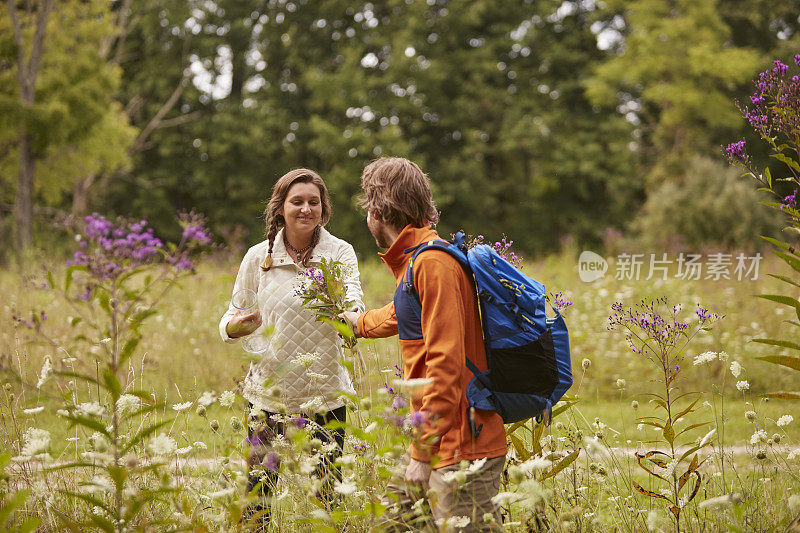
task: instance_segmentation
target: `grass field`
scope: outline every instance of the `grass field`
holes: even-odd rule
[[[653,449],[661,431],[640,424],[636,417],[654,415],[655,409],[641,393],[659,391],[658,374],[628,348],[621,334],[606,329],[610,307],[616,300],[631,304],[645,298],[668,296],[670,304],[682,304],[686,316],[700,305],[726,317],[691,342],[681,363],[680,391],[704,393],[695,412],[686,416],[693,423],[709,423],[685,433],[684,441],[692,443],[716,427],[715,449],[704,467],[703,499],[741,492],[754,500],[730,506],[713,522],[694,504],[683,528],[688,530],[741,528],[745,530],[766,530],[789,521],[789,497],[800,489],[797,460],[786,456],[797,443],[800,410],[791,402],[759,398],[764,391],[797,390],[797,377],[755,358],[776,353],[775,348],[750,341],[754,338],[787,336],[793,309],[753,297],[786,289],[766,273],[782,273],[782,263],[767,256],[761,264],[758,280],[616,280],[613,271],[594,283],[581,282],[577,270],[577,251],[566,251],[526,265],[524,271],[575,303],[564,313],[569,327],[575,383],[568,396],[579,401],[543,433],[552,436],[552,460],[565,456],[575,431],[598,436],[610,455],[601,460],[589,455],[567,467],[557,480],[542,482],[545,497],[509,506],[509,521],[519,530],[530,528],[533,515],[545,517],[552,531],[593,530],[602,526],[633,532],[652,523],[669,530],[670,514],[630,488],[633,480],[645,485],[646,474],[636,468],[633,451]],[[176,412],[171,405],[197,400],[205,391],[235,390],[250,361],[238,346],[221,343],[216,325],[228,302],[239,259],[220,256],[205,260],[194,275],[172,290],[143,329],[143,337],[128,369],[129,386],[147,391],[165,405],[147,415],[149,423],[175,419],[163,428],[181,447],[200,441],[208,448],[193,450],[194,460],[241,455],[244,433],[231,418],[245,419],[243,399],[228,407],[212,404],[203,416],[196,414],[194,403],[188,411]],[[7,295],[0,311],[0,352],[7,383],[2,394],[2,446],[16,456],[22,445],[21,433],[33,425],[51,432],[50,454],[58,462],[78,458],[92,435],[84,429],[69,428],[58,417],[55,406],[66,393],[80,399],[98,399],[97,391],[83,385],[71,390],[69,383],[35,388],[44,357],[49,356],[57,366],[92,374],[97,372],[92,354],[99,353],[99,339],[77,340],[73,309],[50,290],[35,288],[44,279],[40,267],[0,271],[0,293]],[[349,496],[343,512],[307,520],[315,505],[284,511],[286,520],[281,530],[351,527],[363,531],[375,525],[372,519],[354,512],[374,496],[375,482],[391,464],[392,450],[403,445],[383,426],[374,441],[359,432],[372,420],[380,420],[378,389],[391,374],[385,371],[401,361],[395,338],[360,343],[369,371],[359,386],[373,407],[353,411],[351,445],[367,442],[376,447],[371,466],[358,458],[351,474],[359,489]],[[371,258],[362,261],[361,276],[367,307],[382,305],[391,298],[394,282],[386,267]],[[240,472],[199,465],[189,474],[181,469],[180,480],[198,476],[204,481],[188,493],[204,502],[204,494],[235,486]],[[43,311],[48,315],[41,329],[53,342],[45,342],[13,319]],[[26,505],[28,513],[46,513],[45,529],[55,528],[56,516],[37,498]],[[726,352],[730,359],[700,366],[692,365],[693,357],[707,351]],[[224,522],[230,507],[225,504],[203,523],[212,529]],[[301,481],[287,474],[285,489],[292,498],[300,498]],[[17,487],[30,483],[32,473],[17,471]],[[790,413],[799,419],[780,428],[775,421]],[[763,430],[770,442],[749,443],[756,431]],[[728,368],[736,360],[745,370],[735,379]],[[747,380],[751,388],[740,393],[736,380]],[[532,432],[518,431],[519,438],[529,443]],[[769,456],[757,461],[754,456],[764,448]],[[27,415],[24,411],[42,406],[45,410]],[[723,456],[733,470],[720,467]],[[606,476],[596,474],[601,463]],[[11,377],[18,374],[27,386]],[[55,266],[56,278],[64,274]]]

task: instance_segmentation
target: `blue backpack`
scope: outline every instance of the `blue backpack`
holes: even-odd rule
[[[572,385],[572,371],[567,327],[560,313],[554,309],[555,318],[548,318],[545,312],[546,297],[544,285],[528,277],[504,259],[489,245],[479,245],[465,251],[464,234],[460,231],[451,242],[439,239],[418,246],[408,264],[403,290],[413,295],[415,302],[419,306],[419,298],[414,286],[412,265],[419,254],[428,250],[441,250],[453,256],[474,279],[486,351],[488,371],[482,373],[468,357],[465,364],[474,375],[467,387],[467,397],[470,409],[470,424],[473,436],[477,436],[481,428],[475,426],[473,409],[495,410],[507,424],[535,417],[549,425],[552,408]]]

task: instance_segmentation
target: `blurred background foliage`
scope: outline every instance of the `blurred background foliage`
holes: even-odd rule
[[[800,50],[799,0],[426,0],[347,1],[318,0],[62,0],[55,2],[47,23],[33,104],[22,100],[18,75],[20,42],[28,55],[44,0],[5,4],[0,13],[0,251],[7,259],[26,244],[14,238],[21,133],[30,136],[34,164],[32,234],[33,245],[57,250],[65,235],[51,231],[53,220],[95,212],[146,218],[166,237],[172,230],[175,210],[193,208],[207,215],[217,239],[235,248],[258,242],[263,230],[260,215],[273,182],[291,168],[305,166],[320,171],[332,192],[335,212],[330,228],[363,251],[375,249],[354,201],[362,168],[375,156],[396,155],[412,158],[430,175],[442,217],[439,230],[444,236],[459,229],[493,238],[506,233],[523,253],[542,254],[568,243],[599,247],[608,234],[651,246],[687,245],[750,248],[777,223],[767,209],[755,206],[753,186],[723,165],[719,145],[749,135],[733,101],[748,99],[751,78],[775,58],[787,59]],[[11,9],[21,26],[21,40],[15,37]]]

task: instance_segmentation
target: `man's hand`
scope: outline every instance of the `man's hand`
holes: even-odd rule
[[[361,314],[356,312],[350,311],[345,311],[338,316],[351,325],[355,337],[357,338],[359,337],[357,323],[358,318]]]
[[[430,463],[418,461],[412,458],[409,463],[406,470],[405,479],[408,484],[417,485],[422,487],[424,491],[427,491],[429,487],[429,480],[431,472]]]
[[[250,312],[238,309],[226,326],[226,332],[230,338],[239,338],[254,333],[262,323],[262,316],[258,310]]]

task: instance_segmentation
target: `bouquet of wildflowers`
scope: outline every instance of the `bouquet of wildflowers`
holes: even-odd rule
[[[523,263],[523,257],[515,252],[511,249],[515,241],[508,239],[504,234],[500,240],[493,242],[486,242],[484,235],[479,235],[475,237],[470,235],[465,238],[465,244],[466,250],[485,244],[490,246],[502,257],[516,268],[522,269]]]
[[[301,299],[304,306],[314,311],[316,316],[316,320],[330,323],[340,334],[344,340],[344,344],[351,352],[358,362],[362,375],[366,377],[366,368],[362,357],[357,348],[357,341],[351,327],[339,317],[343,312],[352,310],[355,303],[347,299],[345,278],[349,272],[347,266],[338,261],[322,258],[319,267],[311,267],[302,273],[303,282],[296,292]]]

